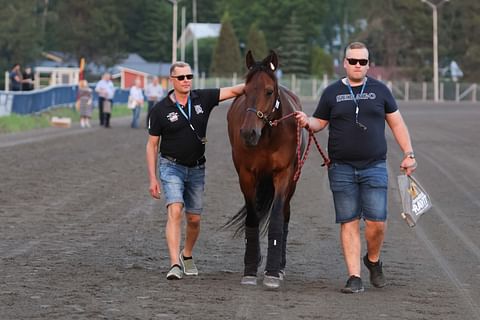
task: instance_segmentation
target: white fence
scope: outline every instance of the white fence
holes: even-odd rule
[[[383,81],[390,89],[397,100],[406,101],[434,101],[433,83],[422,82],[398,81]],[[325,75],[323,79],[309,78],[298,78],[294,76],[285,76],[280,79],[281,84],[291,89],[302,98],[317,100],[320,96],[326,86],[338,79],[330,79]],[[458,102],[462,101],[477,102],[477,98],[480,88],[476,83],[463,83],[448,81],[450,82],[440,82],[439,89],[439,101],[453,101]],[[203,76],[195,80],[194,88],[208,88],[229,86],[237,84],[243,81],[243,78],[234,75],[230,78],[207,78]]]

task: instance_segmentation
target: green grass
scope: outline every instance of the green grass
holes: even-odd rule
[[[58,117],[70,117],[73,123],[79,122],[80,116],[78,112],[72,107],[63,107],[61,108],[51,109],[37,114],[29,115],[23,115],[13,114],[9,116],[0,117],[0,134],[6,133],[10,133],[33,130],[34,129],[50,127],[50,119],[55,116]],[[127,108],[126,104],[115,104],[113,108],[112,117],[120,117],[132,115],[132,111]],[[93,109],[92,120],[98,119],[98,109]],[[142,112],[147,109],[145,107]]]

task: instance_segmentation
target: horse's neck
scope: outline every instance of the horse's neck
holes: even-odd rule
[[[278,98],[280,102],[283,116],[287,115],[298,110],[297,106],[297,102],[294,98],[291,91],[285,87],[281,86],[279,86],[279,96]]]

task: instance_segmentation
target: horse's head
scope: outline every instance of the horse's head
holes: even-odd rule
[[[240,131],[242,137],[246,144],[252,146],[256,146],[260,139],[263,130],[265,126],[271,126],[274,119],[279,118],[280,114],[279,107],[279,92],[277,79],[275,73],[278,66],[278,59],[275,51],[270,51],[269,55],[261,61],[255,61],[251,52],[249,50],[246,56],[246,64],[249,71],[246,77],[245,90],[245,102],[247,109]]]

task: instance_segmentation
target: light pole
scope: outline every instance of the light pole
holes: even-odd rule
[[[198,62],[198,42],[196,36],[194,32],[193,43],[194,65],[194,71],[195,79],[198,79],[198,67],[199,69]],[[196,24],[197,22],[197,7],[196,0],[192,0],[192,2],[193,23]]]
[[[177,0],[167,0],[173,4],[173,14],[172,29],[173,27],[172,36],[172,64],[176,62],[177,60],[177,13],[178,9]]]
[[[438,20],[437,7],[450,0],[441,0],[438,4],[434,4],[428,0],[421,0],[422,2],[428,4],[432,9],[433,13],[433,71],[434,93],[434,101],[437,102],[439,101],[439,84],[438,63]]]

